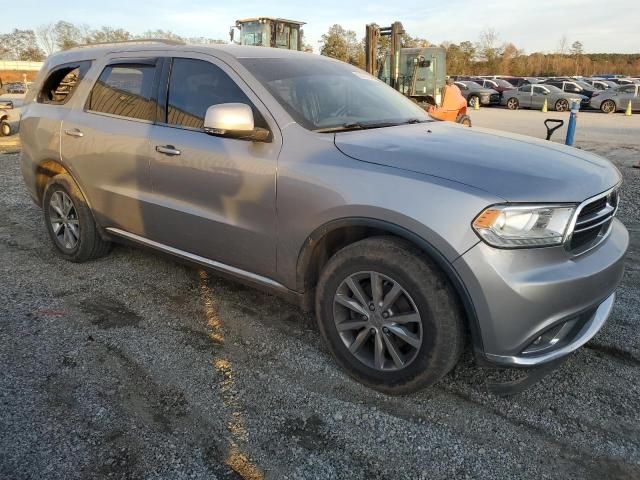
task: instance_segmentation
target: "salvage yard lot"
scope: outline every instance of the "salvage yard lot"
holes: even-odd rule
[[[505,399],[486,393],[485,380],[498,374],[475,367],[469,354],[438,386],[407,397],[389,397],[364,388],[339,371],[323,348],[313,318],[280,300],[146,251],[117,245],[108,257],[79,266],[57,258],[44,229],[40,211],[29,199],[21,179],[18,153],[0,153],[0,418],[0,479],[108,478],[274,478],[415,478],[432,479],[473,478],[640,478],[640,171],[630,167],[640,160],[640,118],[582,112],[576,138],[577,146],[607,156],[620,168],[625,179],[619,216],[632,234],[626,272],[612,316],[601,332],[550,376],[517,397]],[[543,118],[569,118],[566,114],[485,109],[472,113],[474,124],[544,137]],[[0,152],[20,149],[15,137],[0,140]]]

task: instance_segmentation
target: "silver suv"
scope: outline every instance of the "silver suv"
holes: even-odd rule
[[[279,294],[315,312],[322,337],[338,364],[360,382],[385,392],[404,393],[435,383],[456,364],[468,337],[478,362],[485,365],[533,367],[564,357],[594,336],[610,314],[628,245],[628,233],[616,216],[621,175],[609,161],[582,151],[525,137],[430,120],[424,111],[385,84],[348,64],[311,54],[258,47],[128,43],[75,49],[48,58],[22,112],[21,128],[23,177],[35,202],[43,208],[46,227],[60,256],[79,263],[108,253],[111,241],[127,241],[153,248]]]

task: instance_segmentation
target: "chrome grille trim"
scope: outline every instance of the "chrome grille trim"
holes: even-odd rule
[[[565,248],[575,256],[581,255],[589,251],[594,248],[607,238],[611,230],[612,221],[616,214],[619,206],[619,184],[614,187],[582,202],[576,209],[564,240]],[[574,234],[581,233],[585,233],[590,231],[594,231],[595,235],[594,239],[587,243],[576,248],[572,248],[572,239]],[[586,218],[578,220],[582,211],[586,207],[606,197],[607,201],[600,210],[590,213]],[[603,232],[603,226],[609,224]]]

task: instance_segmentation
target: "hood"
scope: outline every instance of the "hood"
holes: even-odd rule
[[[335,134],[335,145],[343,153],[355,159],[438,177],[472,186],[512,202],[578,202],[604,191],[618,183],[621,179],[619,172],[608,160],[582,150],[524,136],[474,127],[470,128],[447,122],[431,122],[419,124],[339,133]]]

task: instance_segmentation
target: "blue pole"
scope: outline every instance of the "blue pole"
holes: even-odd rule
[[[580,106],[580,101],[571,101],[571,110],[568,128],[565,143],[566,145],[571,146],[573,145],[578,113]]]

